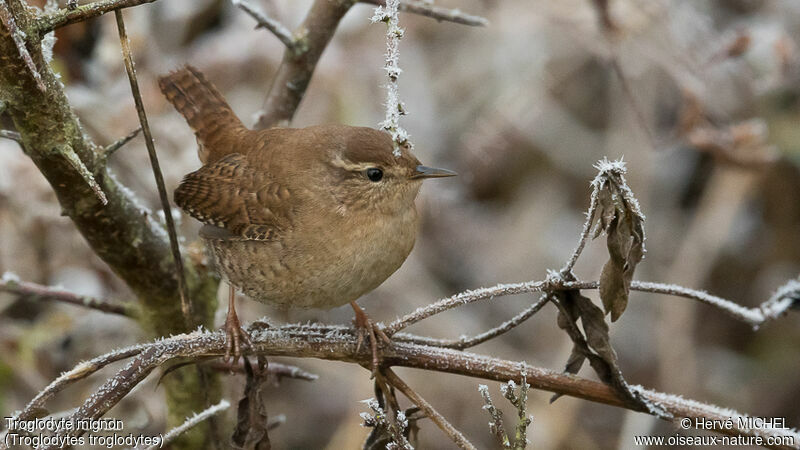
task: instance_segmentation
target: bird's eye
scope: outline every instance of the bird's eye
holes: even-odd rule
[[[381,169],[377,168],[368,168],[365,173],[368,179],[373,182],[377,182],[381,180],[383,177],[383,172]]]

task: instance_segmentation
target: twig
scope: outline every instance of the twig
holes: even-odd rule
[[[122,10],[116,9],[115,14],[124,61],[141,127],[145,138],[145,142],[156,183],[164,215],[177,277],[182,310],[187,327],[193,326],[193,306],[189,297],[185,276],[182,258],[168,197],[150,129],[139,89],[130,47],[130,43],[126,33]]]
[[[6,0],[0,0],[0,20],[8,30],[18,50],[20,55],[35,81],[38,88],[42,93],[46,92],[46,87],[40,73],[35,64],[31,55],[26,46],[26,36],[24,32],[18,28],[13,14],[9,9]]]
[[[599,191],[599,187],[596,183],[592,183],[593,188],[590,199],[590,205],[586,215],[586,219],[579,240],[578,244],[568,261],[560,272],[562,276],[567,277],[571,275],[574,267],[588,240],[597,209],[598,205]]]
[[[94,18],[109,12],[153,2],[157,0],[101,0],[87,4],[58,10],[48,14],[41,15],[36,22],[35,27],[39,39],[51,31],[64,26]]]
[[[744,307],[731,301],[713,295],[701,290],[696,290],[676,285],[661,283],[633,281],[631,285],[632,290],[678,296],[696,300],[724,311],[733,317],[757,328],[764,323],[778,318],[792,308],[796,308],[800,303],[800,281],[791,280],[782,286],[767,300],[756,307],[750,308]]]
[[[112,303],[105,300],[89,296],[84,296],[63,290],[28,282],[22,282],[14,280],[9,277],[4,276],[0,281],[0,292],[7,292],[25,298],[40,300],[55,301],[84,307],[101,311],[107,313],[116,314],[132,318],[136,316],[136,307],[132,304],[128,304]]]
[[[409,0],[399,3],[399,9],[402,12],[406,12],[424,16],[440,21],[446,21],[471,26],[487,26],[490,22],[483,17],[468,14],[456,9],[450,9],[439,7],[419,1]],[[386,6],[386,0],[361,0],[362,3],[367,3],[379,6]]]
[[[498,296],[505,296],[525,293],[540,292],[549,284],[545,281],[532,281],[527,282],[508,284],[499,284],[489,288],[483,288],[472,290],[468,290],[447,298],[435,302],[397,319],[382,329],[389,336],[411,325],[431,316],[435,315],[458,306],[492,298]],[[565,283],[566,286],[571,283]]]
[[[225,352],[225,337],[223,332],[195,332],[156,341],[133,349],[138,356],[104,384],[73,416],[72,421],[79,418],[100,417],[120,400],[156,367],[173,358],[194,358],[202,356],[222,356]],[[371,356],[364,352],[356,352],[356,338],[351,329],[339,326],[299,325],[287,325],[280,327],[250,331],[253,347],[250,354],[317,358],[349,362],[362,365],[369,364]],[[383,350],[384,363],[388,366],[393,365],[418,368],[503,382],[511,380],[521,384],[522,375],[519,363],[450,349],[436,348],[407,343],[395,339],[395,344]],[[634,386],[635,390],[644,397],[663,406],[676,418],[690,418],[693,425],[696,419],[731,420],[734,425],[732,429],[715,429],[720,433],[731,435],[793,438],[795,443],[800,442],[800,432],[789,429],[756,428],[741,426],[750,418],[737,412],[667,394],[657,392]],[[619,407],[630,408],[629,404],[607,385],[575,376],[526,365],[522,368],[526,379],[533,389],[540,389]],[[117,353],[97,357],[92,361],[118,360]],[[31,417],[32,412],[29,404],[18,417]],[[774,448],[792,448],[786,445],[775,445]]]
[[[114,152],[115,152],[134,138],[142,131],[142,127],[140,126],[127,135],[110,144],[104,148],[102,152],[102,156],[106,159],[110,158]]]
[[[231,403],[224,399],[217,404],[212,406],[201,412],[196,414],[189,418],[182,424],[172,429],[164,435],[162,440],[159,444],[146,447],[145,450],[156,450],[171,442],[180,435],[189,429],[219,413],[229,408]]]
[[[462,338],[457,340],[445,341],[441,341],[436,345],[442,347],[458,349],[464,349],[473,347],[505,333],[518,326],[538,312],[544,305],[548,303],[548,299],[546,295],[540,297],[537,301],[511,319],[505,322],[499,326],[477,335],[471,338]]]
[[[422,397],[401,379],[390,369],[388,368],[382,370],[382,374],[390,384],[400,391],[425,413],[456,445],[463,449],[470,449],[475,450],[474,445],[469,442],[463,434],[456,429]]]
[[[273,19],[260,9],[245,0],[232,0],[233,4],[255,19],[258,24],[256,28],[265,28],[274,34],[289,50],[293,52],[297,50],[297,43],[292,35],[290,30],[277,20]]]
[[[22,140],[21,136],[18,132],[9,130],[0,130],[0,137],[7,139],[13,140],[20,143],[22,142]]]

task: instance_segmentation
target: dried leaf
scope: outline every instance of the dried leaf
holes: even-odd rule
[[[269,379],[265,367],[265,360],[259,362],[259,368],[255,371],[246,357],[244,361],[246,380],[244,395],[238,404],[237,424],[231,439],[234,448],[244,450],[270,450],[271,446],[268,434],[268,417],[261,393],[262,388]]]
[[[595,185],[598,190],[598,222],[594,237],[598,237],[601,232],[606,232],[609,258],[603,268],[600,279],[600,295],[606,314],[610,314],[612,322],[618,320],[627,306],[631,283],[636,265],[644,258],[644,217],[639,209],[637,201],[628,187],[623,176],[624,165],[605,162],[604,171],[599,175]]]

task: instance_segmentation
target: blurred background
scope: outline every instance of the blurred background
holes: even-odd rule
[[[421,162],[458,171],[457,178],[426,184],[419,199],[424,225],[414,251],[398,273],[359,302],[375,320],[385,321],[464,289],[545,278],[547,269],[559,269],[575,247],[588,205],[594,162],[605,157],[627,161],[629,182],[646,215],[647,253],[634,278],[704,289],[749,307],[763,302],[779,286],[800,274],[800,3],[793,0],[611,0],[604,15],[592,1],[440,0],[436,4],[488,17],[490,25],[478,29],[403,13],[400,92],[409,114],[400,122],[410,133]],[[800,317],[795,313],[755,330],[713,309],[679,298],[633,292],[625,315],[611,326],[612,339],[628,382],[761,416],[785,417],[789,426],[800,427]],[[283,55],[282,43],[229,2],[217,0],[164,0],[124,11],[142,92],[169,191],[199,163],[192,131],[157,90],[156,77],[187,62],[197,66],[216,84],[245,123],[252,124]],[[22,280],[61,286],[82,294],[127,300],[133,295],[93,253],[61,211],[46,181],[13,141],[0,139],[0,272],[11,271]],[[31,302],[0,293],[0,414],[10,416],[60,373],[84,359],[148,338],[128,319],[60,304]],[[342,363],[274,358],[321,375],[316,382],[286,380],[265,392],[270,416],[285,415],[286,423],[270,433],[274,449],[358,449],[366,436],[359,413],[368,409],[358,401],[374,396],[367,370]],[[350,10],[324,54],[292,127],[332,122],[375,127],[383,119],[385,26],[370,24],[373,7],[360,3]],[[139,127],[112,15],[58,29],[54,61],[87,134],[104,146]],[[549,405],[550,392],[531,391],[528,406],[534,420],[529,433],[532,448],[633,448],[633,435],[685,433],[649,416],[566,397]],[[476,379],[397,368],[399,374],[480,448],[495,448]],[[472,350],[561,371],[572,344],[556,324],[556,310],[550,305],[520,327]],[[507,320],[536,298],[516,295],[460,308],[415,325],[409,332],[443,338],[477,334]],[[154,375],[108,414],[125,420],[126,431],[163,432],[165,410]],[[150,208],[160,209],[143,139],[139,136],[114,155],[111,164],[118,177]],[[351,309],[281,313],[255,302],[240,299],[239,314],[246,323],[267,314],[275,320],[351,323]],[[312,1],[252,0],[292,30],[301,21]],[[603,238],[589,245],[575,269],[580,279],[596,280],[608,255]],[[76,407],[117,365],[59,394],[51,410]],[[422,421],[418,448],[454,447],[431,422]],[[197,223],[184,215],[179,226],[186,247],[199,249]],[[224,376],[226,395],[235,405],[245,382],[241,375]],[[496,383],[487,383],[496,403],[513,416]],[[587,364],[579,375],[595,378]]]

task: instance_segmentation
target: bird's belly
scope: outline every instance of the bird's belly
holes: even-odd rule
[[[299,240],[292,234],[286,234],[280,242],[206,240],[222,277],[255,300],[285,308],[331,308],[345,304],[376,288],[401,266],[413,247],[416,231],[416,217],[406,218],[396,218],[388,223],[371,223],[363,229],[349,229],[347,235],[339,234],[335,239],[322,233],[311,236],[305,232],[305,239]]]

